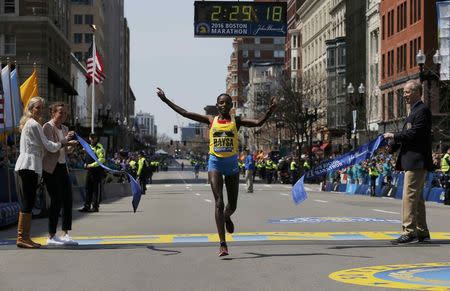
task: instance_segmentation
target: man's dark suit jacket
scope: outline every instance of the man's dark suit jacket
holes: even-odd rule
[[[430,171],[433,169],[432,156],[432,144],[431,127],[432,123],[430,110],[422,101],[418,101],[412,106],[410,114],[406,119],[402,131],[394,134],[394,140],[395,144],[393,148],[394,151],[400,148],[400,152],[396,164],[396,170],[410,170],[425,169]]]

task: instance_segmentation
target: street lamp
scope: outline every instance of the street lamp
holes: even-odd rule
[[[351,108],[353,116],[353,124],[356,124],[355,111],[357,110],[354,110],[353,105],[354,104],[353,99],[354,88],[351,82],[350,82],[347,88],[348,97],[349,103],[350,106],[348,108],[350,109]],[[349,148],[350,148],[351,140],[352,127],[351,122],[349,122],[347,128],[348,126],[348,131],[347,136]],[[356,130],[356,125],[355,128]]]
[[[420,81],[423,84],[424,81],[427,81],[427,94],[428,106],[431,110],[431,81],[436,80],[434,81],[439,82],[440,78],[439,74],[440,72],[440,66],[442,62],[442,57],[438,49],[435,54],[433,56],[433,62],[436,66],[437,72],[434,72],[434,71],[430,69],[425,71],[424,68],[426,61],[426,55],[421,51],[423,50],[419,50],[416,56],[416,62],[418,63],[420,71],[419,75]]]

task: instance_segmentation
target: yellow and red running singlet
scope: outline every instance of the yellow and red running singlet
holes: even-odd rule
[[[224,158],[233,156],[238,154],[238,133],[236,123],[234,116],[231,116],[231,121],[224,122],[218,120],[218,115],[214,119],[210,128],[210,153],[218,157]]]

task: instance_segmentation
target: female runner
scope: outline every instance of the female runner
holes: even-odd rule
[[[264,124],[276,108],[275,98],[271,98],[268,110],[259,120],[236,117],[230,114],[232,107],[232,98],[227,94],[222,94],[218,96],[216,106],[219,112],[218,116],[203,115],[186,111],[168,99],[162,89],[158,88],[157,94],[160,99],[175,111],[184,117],[199,122],[208,124],[210,128],[210,143],[208,169],[208,175],[215,201],[215,216],[216,224],[220,241],[219,256],[225,256],[229,254],[226,242],[225,233],[225,226],[228,233],[234,233],[234,225],[230,217],[236,211],[239,186],[238,147],[238,131],[241,126],[250,127],[258,127]],[[228,200],[228,204],[224,207],[223,192],[223,187],[224,179],[227,192]]]

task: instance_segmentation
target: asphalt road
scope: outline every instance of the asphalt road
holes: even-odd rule
[[[197,182],[189,170],[181,171],[172,169],[168,172],[155,173],[155,183],[149,186],[147,195],[143,196],[137,213],[132,212],[130,197],[104,202],[99,213],[83,214],[74,211],[73,235],[82,245],[71,248],[45,248],[37,250],[22,250],[6,243],[15,236],[15,227],[0,230],[0,240],[7,245],[0,246],[0,290],[371,290],[387,289],[380,282],[376,288],[339,282],[328,277],[334,272],[355,268],[385,265],[449,262],[450,246],[450,208],[436,203],[427,204],[429,226],[434,240],[428,244],[413,244],[406,246],[393,246],[388,240],[396,237],[400,229],[401,201],[396,200],[320,192],[317,185],[308,185],[309,198],[299,206],[294,205],[290,196],[290,186],[277,184],[268,185],[257,183],[253,194],[247,194],[241,184],[237,211],[233,218],[236,234],[229,237],[230,256],[222,258],[217,257],[218,247],[214,217],[214,200],[203,173]],[[33,236],[45,241],[47,219],[33,221]],[[448,287],[439,286],[429,290],[450,290],[450,282]]]

